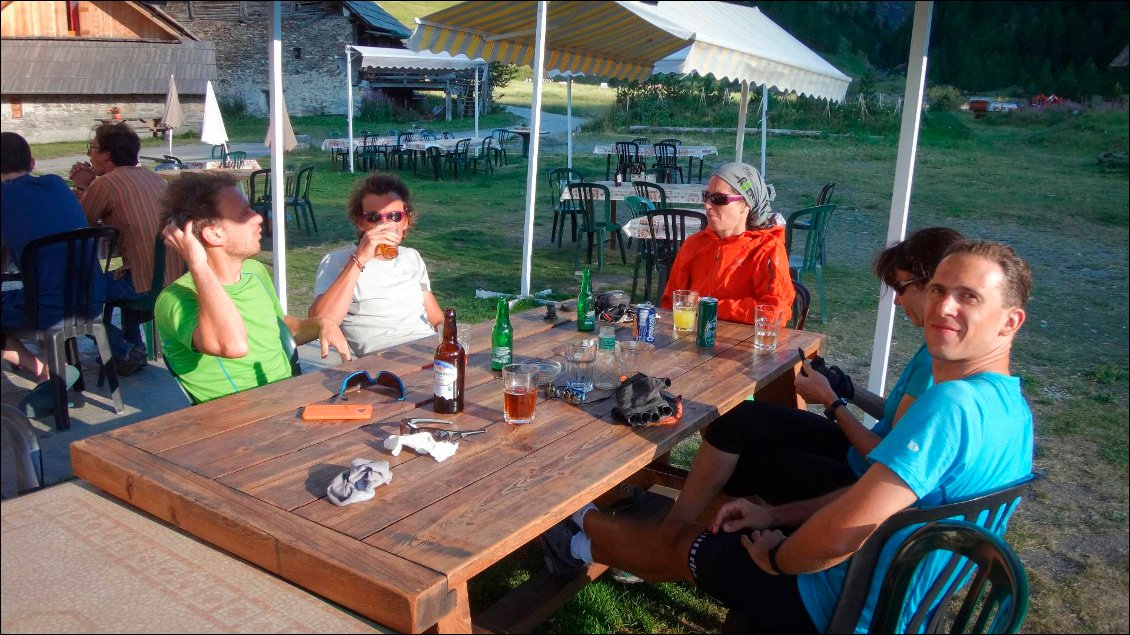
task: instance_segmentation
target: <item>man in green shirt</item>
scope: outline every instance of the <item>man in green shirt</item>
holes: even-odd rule
[[[185,174],[170,184],[162,200],[165,224],[162,232],[167,246],[179,253],[188,265],[188,272],[166,288],[157,299],[155,315],[166,359],[188,393],[200,403],[290,377],[290,362],[281,344],[278,320],[282,319],[299,345],[320,338],[322,358],[328,357],[331,346],[347,361],[352,357],[339,326],[330,320],[285,316],[265,266],[251,258],[260,251],[262,217],[250,205],[234,179],[224,174]]]

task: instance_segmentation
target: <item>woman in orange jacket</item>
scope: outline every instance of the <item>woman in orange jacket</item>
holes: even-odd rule
[[[681,247],[672,266],[661,302],[663,308],[672,308],[672,292],[685,289],[718,299],[718,317],[722,320],[753,324],[755,304],[770,304],[779,307],[783,325],[790,319],[794,293],[785,246],[785,227],[771,211],[768,190],[759,172],[749,164],[733,162],[722,165],[711,177],[704,195],[708,226],[706,230],[689,236]]]

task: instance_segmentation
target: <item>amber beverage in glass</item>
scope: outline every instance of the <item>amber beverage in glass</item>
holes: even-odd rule
[[[377,249],[380,256],[386,259],[395,259],[398,255],[398,247],[394,245],[379,244]]]
[[[537,399],[537,383],[538,371],[536,366],[521,364],[510,364],[502,367],[502,375],[504,391],[504,418],[507,423],[518,425],[529,423],[534,420],[534,412]]]
[[[440,344],[436,347],[434,357],[434,398],[433,405],[435,413],[446,414],[460,413],[464,407],[464,380],[466,369],[466,352],[458,340],[456,314],[454,308],[447,308],[444,313],[443,335]]]

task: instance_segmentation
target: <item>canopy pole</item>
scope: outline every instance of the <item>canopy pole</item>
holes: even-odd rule
[[[912,37],[906,80],[905,96],[900,132],[893,191],[890,210],[886,246],[905,238],[925,85],[929,35],[931,28],[933,1],[920,1],[915,3]],[[885,285],[881,285],[878,314],[875,329],[868,389],[878,395],[883,395],[888,366],[895,311],[893,300],[893,291]]]
[[[767,117],[767,112],[769,95],[767,81],[763,86],[761,117],[761,166],[760,164],[762,179],[765,180],[766,178]]]
[[[737,135],[735,155],[735,161],[740,163],[743,159],[744,140],[747,117],[749,94],[749,84],[748,80],[742,80],[741,87],[741,95],[739,109]]]
[[[541,108],[545,54],[545,36],[548,7],[547,0],[538,0],[537,5],[536,35],[531,110],[530,133],[526,194],[526,201],[520,295],[524,297],[529,296],[530,290],[534,226],[534,210],[536,195],[540,142]]]
[[[479,126],[480,104],[480,83],[479,79],[480,67],[475,67],[474,86],[474,98],[475,102],[474,111],[474,124],[475,138],[479,138]]]
[[[352,85],[351,52],[351,47],[347,44],[345,50],[346,74],[346,84],[347,88],[346,95],[347,99],[346,103],[347,117],[348,145],[347,151],[349,158],[349,170],[351,174],[354,172],[354,162],[353,139],[354,135],[353,116]]]
[[[270,73],[269,95],[270,103],[270,120],[272,136],[270,152],[271,160],[271,224],[273,259],[273,276],[276,291],[283,313],[287,313],[285,221],[279,222],[284,218],[284,182],[285,178],[283,128],[279,119],[283,106],[281,51],[282,47],[281,20],[281,1],[270,2],[271,39],[269,55]]]
[[[452,100],[451,97],[451,84],[449,80],[445,82],[445,120],[449,122],[452,120],[451,107]]]
[[[572,169],[573,149],[572,109],[571,107],[572,99],[572,92],[573,78],[570,74],[567,78],[567,167]]]

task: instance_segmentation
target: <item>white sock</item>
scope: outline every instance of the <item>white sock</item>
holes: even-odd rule
[[[583,523],[584,515],[590,510],[597,509],[595,504],[591,503],[585,505],[571,516],[572,521],[583,531],[584,527]]]
[[[591,541],[587,534],[582,531],[574,535],[571,539],[570,552],[573,557],[578,559],[587,564],[591,564],[594,562],[591,551]]]

